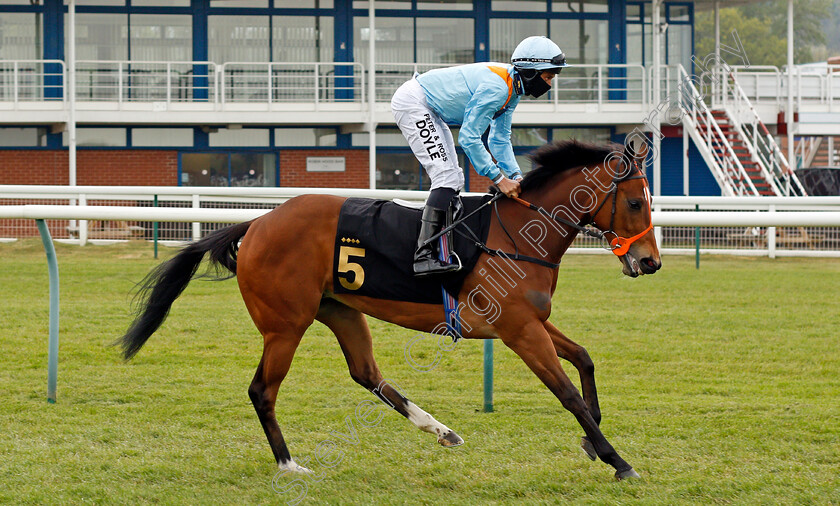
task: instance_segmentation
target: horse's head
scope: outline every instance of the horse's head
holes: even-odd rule
[[[592,223],[602,231],[609,242],[613,252],[623,264],[623,274],[633,277],[643,274],[654,274],[662,265],[651,222],[651,197],[646,176],[642,170],[648,147],[644,144],[638,149],[631,143],[625,147],[624,152],[607,160],[604,166],[613,178],[606,196],[592,215]]]

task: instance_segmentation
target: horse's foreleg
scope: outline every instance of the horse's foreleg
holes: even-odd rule
[[[594,364],[585,348],[572,341],[549,322],[545,320],[544,327],[548,332],[558,356],[572,363],[579,372],[584,399],[591,414],[596,423],[600,424],[601,416],[594,376]],[[589,458],[593,460],[598,459],[593,445],[586,435],[581,438],[581,445]]]
[[[566,409],[572,413],[584,430],[598,457],[603,461],[616,469],[616,478],[621,479],[639,476],[628,463],[621,458],[606,439],[579,393],[561,367],[551,338],[540,321],[525,327],[522,332],[509,338],[503,338],[505,344],[515,352],[557,397]]]
[[[381,400],[405,417],[420,429],[436,435],[440,444],[447,447],[460,445],[464,442],[457,434],[406,398],[390,381],[383,378],[374,358],[372,346],[372,337],[364,315],[359,311],[334,300],[324,299],[316,318],[330,328],[336,336],[346,359],[351,377],[359,384],[370,391]]]

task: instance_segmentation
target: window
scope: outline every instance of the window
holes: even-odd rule
[[[272,153],[183,153],[181,157],[181,166],[180,185],[185,186],[237,186],[270,187],[276,186],[276,155]]]
[[[40,147],[46,145],[46,138],[47,132],[46,128],[0,128],[0,146],[5,147]]]
[[[475,61],[473,19],[455,18],[416,18],[416,60],[412,61],[424,63],[471,63]]]
[[[208,27],[209,37],[208,56],[209,60],[219,64],[229,62],[269,62],[269,18],[264,16],[220,16],[214,15],[208,17]]]
[[[520,42],[527,37],[535,35],[547,35],[548,23],[546,19],[499,19],[495,18],[490,20],[490,31],[489,35],[490,49],[490,60],[498,62],[509,62],[513,51]],[[561,46],[564,51],[566,50]]]
[[[80,147],[123,147],[127,146],[127,128],[83,128],[76,129],[76,144]],[[66,130],[62,137],[63,146],[69,146],[69,136]]]
[[[243,129],[235,129],[221,128],[216,132],[209,133],[209,146],[214,147],[242,146],[257,147],[269,147],[269,129],[257,129],[253,128]]]
[[[275,130],[275,145],[283,147],[335,147],[337,144],[337,129],[333,128],[279,128]]]
[[[189,128],[132,128],[132,146],[141,147],[188,147],[193,146],[194,140],[193,129]]]
[[[17,13],[3,12],[0,16],[0,60],[42,59],[40,52],[42,42],[35,37],[42,32],[42,15],[33,13]]]

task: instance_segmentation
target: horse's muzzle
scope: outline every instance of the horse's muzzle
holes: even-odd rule
[[[652,274],[661,268],[661,261],[657,260],[652,257],[646,257],[639,261],[629,252],[626,254],[621,256],[620,259],[623,265],[622,272],[626,275],[634,278],[639,276],[639,275]]]

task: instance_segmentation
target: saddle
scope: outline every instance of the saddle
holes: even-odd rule
[[[335,240],[333,293],[354,294],[389,300],[435,304],[441,304],[441,286],[456,297],[465,279],[475,265],[482,251],[478,244],[486,242],[491,216],[491,206],[486,206],[453,228],[449,233],[450,254],[454,253],[461,262],[462,270],[445,275],[417,278],[413,275],[413,256],[420,227],[421,209],[406,207],[390,201],[361,198],[348,198],[343,205],[339,217]],[[462,215],[466,216],[490,199],[490,195],[473,197],[458,197]]]

